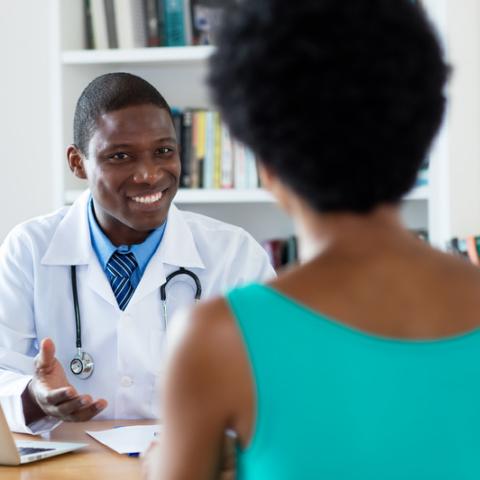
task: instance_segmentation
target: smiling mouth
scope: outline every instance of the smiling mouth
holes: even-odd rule
[[[164,191],[162,191],[152,194],[144,195],[140,195],[131,197],[129,198],[135,202],[142,204],[152,204],[157,202],[162,198]]]

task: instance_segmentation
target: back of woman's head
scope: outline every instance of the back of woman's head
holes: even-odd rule
[[[410,0],[243,0],[226,13],[218,39],[219,46],[211,61],[209,79],[214,100],[235,137],[249,145],[258,155],[262,163],[278,175],[280,179],[318,211],[345,211],[366,212],[383,203],[396,203],[414,184],[419,167],[441,122],[445,106],[444,87],[448,73],[437,37],[422,8]]]

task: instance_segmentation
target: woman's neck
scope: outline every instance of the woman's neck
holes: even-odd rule
[[[366,214],[360,214],[349,212],[323,213],[321,214],[303,205],[294,216],[296,220],[296,228],[299,239],[300,261],[304,263],[331,250],[347,255],[352,254],[367,254],[382,245],[393,244],[413,239],[402,225],[399,215],[398,207],[383,205]]]

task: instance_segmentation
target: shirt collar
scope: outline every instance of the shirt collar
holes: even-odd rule
[[[121,253],[125,253],[129,252],[133,253],[138,264],[140,271],[143,273],[150,259],[153,255],[161,242],[166,226],[166,221],[159,227],[151,232],[145,240],[141,244],[115,246],[105,234],[99,226],[94,214],[93,207],[93,199],[91,196],[88,205],[88,221],[90,229],[90,235],[92,246],[96,254],[103,269],[105,270],[108,262],[112,254],[117,250]]]

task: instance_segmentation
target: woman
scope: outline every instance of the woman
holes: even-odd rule
[[[238,479],[471,479],[480,477],[480,272],[467,263],[430,248],[403,227],[399,218],[399,202],[414,184],[419,167],[442,120],[445,101],[443,93],[448,72],[436,37],[422,9],[409,0],[245,0],[225,16],[217,51],[212,58],[209,82],[216,102],[234,136],[254,149],[260,160],[260,171],[265,185],[294,220],[300,240],[302,263],[266,286],[255,284],[231,291],[225,298],[205,303],[187,315],[173,340],[165,393],[165,428],[162,457],[153,449],[149,457],[151,479],[214,479],[219,467],[223,433],[227,428],[236,432]]]

